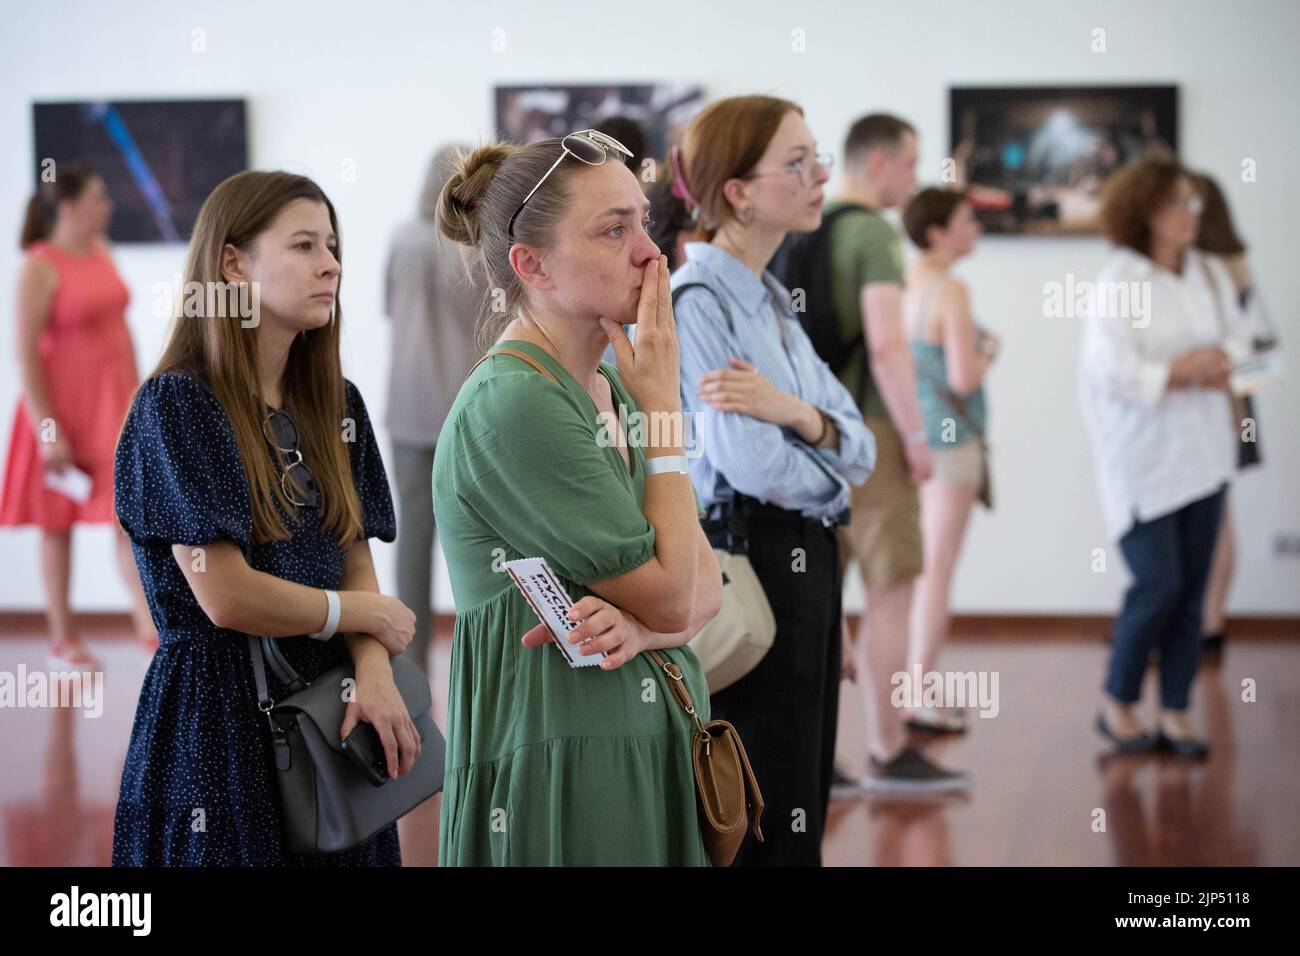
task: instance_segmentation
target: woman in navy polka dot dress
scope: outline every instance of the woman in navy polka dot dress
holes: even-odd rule
[[[384,742],[391,776],[408,773],[419,751],[419,737],[394,685],[389,660],[411,642],[415,616],[395,598],[379,594],[367,538],[395,539],[395,521],[387,478],[361,394],[340,372],[337,298],[341,259],[335,210],[313,181],[284,173],[246,172],[227,179],[208,197],[197,219],[186,269],[186,295],[160,364],[137,391],[117,446],[115,507],[132,546],[161,644],[144,681],[125,764],[116,814],[113,865],[399,866],[401,862],[395,824],[352,849],[338,854],[298,856],[286,851],[268,720],[260,714],[246,634],[277,638],[285,657],[307,681],[351,658],[357,669],[356,701],[348,705],[343,736],[360,720],[371,722]],[[338,634],[328,641],[307,636],[327,629],[329,589],[339,596]],[[288,690],[268,671],[269,693],[279,700]],[[217,299],[224,285],[246,296]]]

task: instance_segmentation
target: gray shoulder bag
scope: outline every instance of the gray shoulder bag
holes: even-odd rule
[[[258,696],[258,707],[270,724],[287,848],[294,854],[338,853],[362,843],[444,788],[445,742],[429,712],[433,701],[426,674],[405,656],[391,657],[394,680],[423,744],[412,771],[396,779],[367,772],[343,749],[340,733],[347,705],[343,692],[344,681],[355,676],[351,661],[330,669],[308,685],[292,668],[273,639],[247,636]],[[276,703],[269,695],[266,674],[267,662],[291,694]]]

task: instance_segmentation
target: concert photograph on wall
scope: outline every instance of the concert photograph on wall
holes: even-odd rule
[[[1173,86],[1116,87],[950,87],[950,151],[958,184],[969,187],[978,218],[986,233],[1048,235],[1096,233],[1101,186],[1109,175],[1124,164],[1145,155],[1177,155],[1177,88]]]

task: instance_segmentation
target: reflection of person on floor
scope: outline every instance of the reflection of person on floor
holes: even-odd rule
[[[878,866],[911,866],[934,867],[953,865],[952,846],[948,823],[948,809],[945,804],[896,801],[875,804],[871,810],[872,817],[881,817],[876,826],[873,865]]]
[[[1238,826],[1233,807],[1235,751],[1230,718],[1230,696],[1217,661],[1201,668],[1200,692],[1205,702],[1208,737],[1215,742],[1214,756],[1200,774],[1187,762],[1159,759],[1141,755],[1108,755],[1102,759],[1102,803],[1115,866],[1250,866],[1259,864],[1258,844],[1251,830]],[[1135,779],[1145,768],[1152,768],[1156,775],[1154,804],[1148,814]]]

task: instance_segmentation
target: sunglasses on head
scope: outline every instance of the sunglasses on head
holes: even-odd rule
[[[611,150],[620,152],[630,158],[633,154],[628,148],[612,137],[593,129],[588,129],[567,134],[561,141],[563,149],[562,153],[518,206],[508,223],[508,237],[513,241],[515,222],[527,203],[565,157],[571,155],[588,165],[597,166],[602,165],[608,157]]]
[[[278,450],[285,454],[287,466],[281,476],[283,490],[288,500],[296,506],[317,506],[319,497],[315,478],[304,462],[299,446],[299,433],[291,417],[284,410],[273,410],[263,421],[264,435],[269,425],[270,433],[266,436]],[[297,456],[290,461],[290,455]]]

